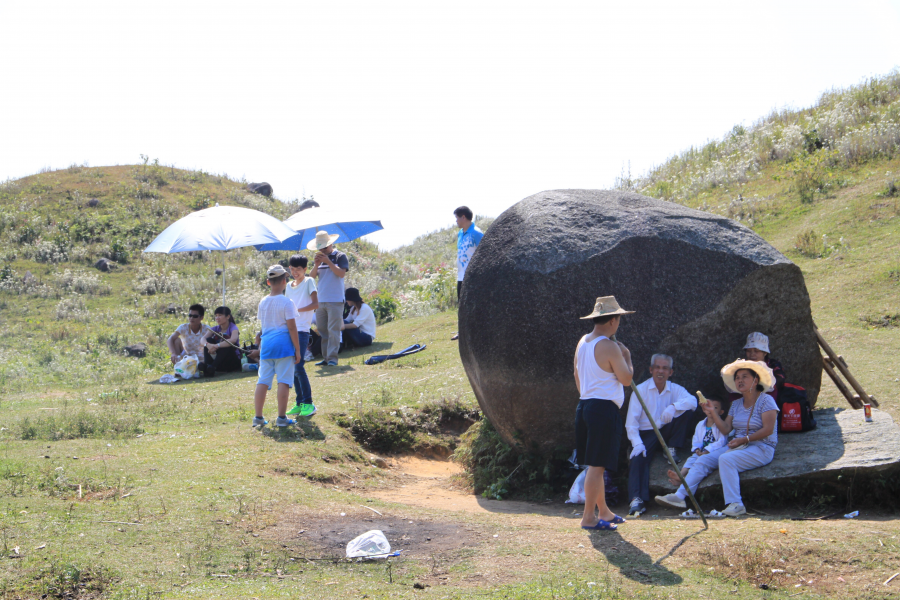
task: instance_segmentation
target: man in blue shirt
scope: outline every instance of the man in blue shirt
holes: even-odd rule
[[[456,222],[460,230],[458,234],[457,249],[457,287],[458,301],[461,294],[462,285],[464,278],[465,272],[483,236],[483,232],[473,224],[473,212],[466,206],[462,206],[453,211],[456,218]]]

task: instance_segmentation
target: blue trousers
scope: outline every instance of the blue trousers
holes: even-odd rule
[[[373,337],[364,333],[358,328],[353,328],[347,329],[342,332],[345,337],[347,337],[352,344],[357,347],[363,347],[371,345],[373,342]],[[344,319],[344,323],[348,323],[350,322]]]
[[[294,387],[296,391],[296,402],[298,405],[304,403],[308,404],[312,403],[311,388],[307,374],[304,367],[305,361],[302,357],[300,361],[294,365]],[[305,355],[309,340],[309,332],[297,332],[300,351]]]
[[[650,464],[655,453],[661,447],[654,431],[651,429],[638,432],[646,449],[646,457],[640,454],[632,459],[629,467],[628,490],[630,500],[639,497],[646,503],[650,502],[649,480],[650,476]],[[663,437],[670,448],[681,448],[686,447],[688,428],[694,411],[686,411],[669,423],[659,428]],[[633,397],[632,401],[637,401]]]

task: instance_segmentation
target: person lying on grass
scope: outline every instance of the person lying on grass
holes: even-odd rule
[[[726,435],[719,430],[714,419],[708,416],[705,420],[700,421],[696,427],[692,442],[691,454],[682,467],[681,474],[683,478],[699,457],[706,455],[726,445],[728,440]],[[721,418],[725,411],[720,400],[712,399],[708,401],[717,415]],[[670,469],[667,473],[669,479],[672,484],[678,486],[681,482],[676,472]]]
[[[762,362],[738,360],[722,368],[721,374],[726,387],[729,391],[741,394],[741,399],[732,403],[727,417],[723,420],[710,403],[702,405],[703,412],[714,421],[720,432],[727,435],[733,431],[735,436],[727,445],[697,458],[685,478],[687,484],[694,493],[701,481],[712,472],[719,469],[726,505],[722,515],[736,517],[747,513],[741,497],[739,473],[769,464],[773,458],[778,439],[776,427],[778,408],[773,398],[765,392],[773,390],[775,378],[771,369]],[[688,494],[682,485],[676,492],[654,498],[661,506],[686,509],[685,498]]]
[[[185,356],[190,355],[197,357],[199,364],[197,369],[204,369],[204,341],[209,335],[210,328],[202,322],[205,312],[204,307],[200,304],[194,304],[189,307],[188,315],[189,321],[178,326],[174,333],[168,337],[167,342],[172,364],[175,364]]]
[[[262,427],[268,423],[263,416],[263,407],[274,376],[278,378],[277,399],[278,411],[277,426],[285,427],[296,422],[286,416],[287,403],[294,378],[294,366],[303,359],[302,351],[298,339],[295,321],[296,309],[292,301],[283,295],[287,282],[287,273],[283,266],[277,264],[270,267],[267,272],[267,283],[270,288],[270,294],[262,299],[259,305],[257,316],[262,331],[257,336],[257,343],[260,347],[260,356],[258,378],[254,399],[255,409],[255,416],[252,422],[252,427]]]

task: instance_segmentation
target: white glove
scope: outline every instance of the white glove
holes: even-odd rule
[[[639,454],[643,454],[644,457],[646,457],[646,447],[642,444],[637,444],[633,449],[630,455],[629,459],[633,459],[635,457]]]
[[[670,405],[661,413],[660,419],[663,424],[668,424],[674,419],[676,410],[674,405]]]

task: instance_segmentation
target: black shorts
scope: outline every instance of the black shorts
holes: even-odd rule
[[[603,467],[613,471],[617,469],[620,447],[622,425],[618,406],[612,400],[592,399],[579,401],[576,411],[576,461],[578,465],[587,466]]]

